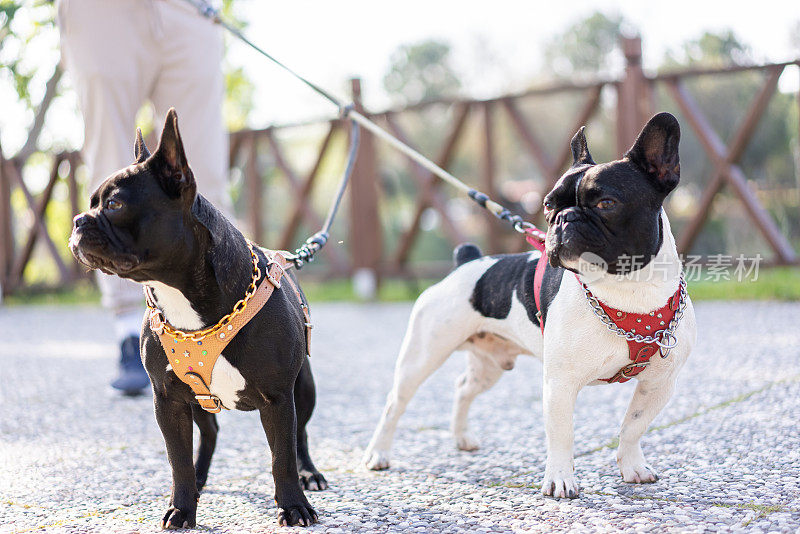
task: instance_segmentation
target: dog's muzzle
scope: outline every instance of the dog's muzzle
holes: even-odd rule
[[[73,218],[73,229],[69,241],[69,247],[74,257],[82,264],[91,269],[98,269],[107,274],[125,275],[139,265],[139,258],[133,254],[127,253],[115,253],[108,237],[104,235],[95,218],[85,211]]]

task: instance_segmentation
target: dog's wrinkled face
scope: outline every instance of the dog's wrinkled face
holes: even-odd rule
[[[74,256],[87,267],[137,281],[155,280],[154,274],[169,268],[169,263],[177,261],[176,251],[183,251],[190,242],[192,222],[191,209],[196,193],[196,183],[187,162],[178,130],[176,112],[172,109],[168,112],[158,148],[151,157],[138,131],[135,147],[136,162],[106,179],[91,196],[89,210],[75,217],[69,245]]]
[[[680,132],[677,120],[669,113],[660,113],[652,118],[642,130],[632,148],[619,160],[603,164],[596,164],[590,155],[582,127],[571,141],[574,163],[544,199],[545,213],[549,225],[546,241],[546,251],[551,265],[579,272],[582,265],[591,264],[613,274],[623,274],[640,268],[647,264],[658,251],[663,239],[660,217],[661,206],[665,198],[678,184],[680,173],[678,150]]]

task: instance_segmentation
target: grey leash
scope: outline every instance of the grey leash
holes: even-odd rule
[[[316,253],[328,242],[330,230],[353,171],[358,149],[360,137],[360,130],[357,122],[351,119],[350,141],[346,166],[332,204],[321,229],[305,241],[288,259],[293,262],[295,268],[301,269],[304,264],[312,262]],[[204,0],[184,0],[196,8],[201,15],[221,26],[242,41],[300,80],[316,92],[338,107],[341,118],[353,118],[354,111],[352,105],[347,105],[317,85],[300,75],[252,42],[239,30],[225,21],[220,15],[218,10],[214,8]]]
[[[355,160],[357,155],[360,136],[360,130],[357,123],[351,122],[350,144],[348,154],[347,164],[333,202],[330,207],[322,229],[307,239],[305,243],[299,248],[295,250],[293,257],[289,258],[294,264],[297,269],[302,268],[303,264],[309,262],[313,261],[314,254],[320,250],[328,241],[330,230],[353,171]]]
[[[544,233],[529,222],[523,220],[520,216],[512,214],[509,210],[491,199],[486,194],[472,188],[418,152],[387,132],[369,119],[326,90],[299,74],[251,41],[239,30],[223,19],[218,11],[205,0],[184,0],[195,7],[201,15],[219,25],[246,44],[295,77],[338,108],[340,116],[360,125],[379,138],[404,154],[436,176],[458,189],[496,217],[508,223],[518,232],[524,234],[526,238],[544,242]]]

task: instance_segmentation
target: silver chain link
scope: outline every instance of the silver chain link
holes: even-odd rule
[[[670,352],[677,344],[677,338],[674,332],[683,316],[686,305],[686,284],[683,271],[681,273],[679,287],[679,300],[678,307],[666,328],[655,332],[652,336],[646,336],[627,331],[617,325],[602,307],[599,301],[591,292],[586,284],[581,283],[588,301],[594,312],[611,332],[629,341],[634,341],[638,343],[657,344],[660,348],[662,358],[666,358]]]

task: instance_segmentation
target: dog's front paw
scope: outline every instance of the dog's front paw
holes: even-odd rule
[[[324,490],[328,488],[328,483],[322,474],[317,471],[311,471],[303,470],[299,472],[299,477],[301,485],[305,490],[318,491]]]
[[[458,449],[462,451],[474,451],[480,449],[480,444],[478,440],[469,434],[464,434],[456,436],[456,444]]]
[[[572,473],[552,473],[548,470],[546,470],[541,489],[542,495],[557,498],[568,498],[572,499],[579,497],[579,489],[578,484]]]
[[[162,520],[161,525],[162,529],[169,529],[192,528],[196,527],[196,511],[186,512],[174,507],[170,507],[167,511]]]
[[[317,521],[317,512],[307,503],[279,507],[278,512],[278,522],[279,526],[309,526]]]
[[[629,483],[655,483],[659,478],[655,470],[645,462],[644,457],[627,461],[623,458],[617,460],[622,476],[624,482]]]
[[[363,461],[367,468],[371,470],[384,470],[390,468],[389,453],[390,452],[382,450],[368,450],[364,456]]]

